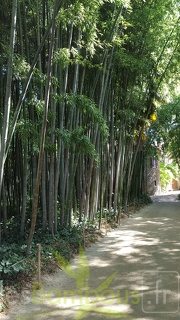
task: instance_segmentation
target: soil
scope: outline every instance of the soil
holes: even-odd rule
[[[0,315],[0,319],[7,320],[23,319],[36,320],[64,320],[83,319],[87,320],[94,319],[98,320],[111,319],[158,320],[180,319],[179,303],[180,295],[178,284],[180,277],[180,202],[177,197],[178,192],[172,192],[152,197],[153,202],[128,218],[121,219],[120,226],[110,232],[103,238],[85,250],[85,255],[78,256],[71,261],[72,269],[68,267],[69,275],[59,268],[52,274],[48,274],[43,276],[40,290],[28,286],[19,297],[12,293],[12,297],[9,301],[9,308]]]

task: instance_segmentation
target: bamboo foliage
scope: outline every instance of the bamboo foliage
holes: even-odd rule
[[[70,227],[75,219],[84,220],[94,220],[99,211],[99,226],[106,210],[112,214],[116,220],[120,220],[122,210],[128,210],[128,205],[143,194],[143,170],[146,159],[145,152],[145,142],[142,138],[151,122],[150,116],[156,112],[156,100],[170,78],[170,69],[178,65],[177,58],[179,48],[178,9],[174,0],[168,0],[167,6],[160,0],[152,3],[149,8],[148,2],[137,0],[132,2],[124,0],[98,1],[77,0],[73,1],[54,1],[47,0],[31,2],[19,1],[17,14],[17,1],[13,0],[12,24],[9,41],[4,37],[1,42],[3,46],[10,44],[11,55],[4,50],[4,56],[0,58],[1,71],[0,88],[2,95],[6,94],[5,102],[1,100],[2,109],[0,117],[2,125],[0,165],[1,169],[2,203],[1,207],[5,226],[12,215],[20,218],[19,228],[21,236],[25,236],[29,229],[27,222],[31,224],[28,246],[29,253],[34,232],[38,228],[53,235],[63,227]],[[176,82],[175,71],[171,77]],[[17,39],[15,43],[15,29],[17,29]],[[159,28],[163,29],[161,33],[156,33]]]

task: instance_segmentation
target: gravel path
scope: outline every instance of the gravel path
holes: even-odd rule
[[[14,301],[6,315],[0,317],[4,320],[26,319],[33,320],[64,320],[83,319],[88,320],[93,319],[97,320],[112,319],[157,320],[180,320],[179,304],[180,296],[178,285],[180,277],[180,203],[177,199],[177,192],[153,197],[153,204],[147,206],[129,218],[122,219],[121,226],[93,245],[85,251],[87,259],[82,255],[80,259],[76,258],[71,261],[76,278],[71,278],[60,269],[52,275],[48,275],[43,278],[41,291],[25,291],[21,301]],[[83,288],[79,286],[82,282]]]

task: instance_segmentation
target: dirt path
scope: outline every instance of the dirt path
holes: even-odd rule
[[[59,269],[55,274],[43,278],[42,290],[38,294],[27,291],[19,303],[15,302],[3,319],[8,320],[22,319],[37,320],[64,320],[83,319],[88,320],[93,319],[98,320],[111,319],[124,319],[128,318],[136,320],[159,320],[180,319],[179,303],[180,297],[178,286],[180,270],[180,201],[176,201],[177,195],[173,193],[166,195],[154,197],[154,203],[144,208],[128,219],[123,219],[120,227],[110,233],[104,238],[86,250],[88,266],[85,257],[80,260],[81,270],[78,266],[78,257],[71,262],[74,269],[80,280],[85,279],[86,287],[77,289],[79,282],[75,279],[71,278]]]

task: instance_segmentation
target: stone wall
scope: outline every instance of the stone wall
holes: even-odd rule
[[[150,195],[153,195],[160,194],[161,190],[160,179],[160,175],[159,162],[157,159],[150,157],[147,160],[145,174],[145,183],[146,193]]]

